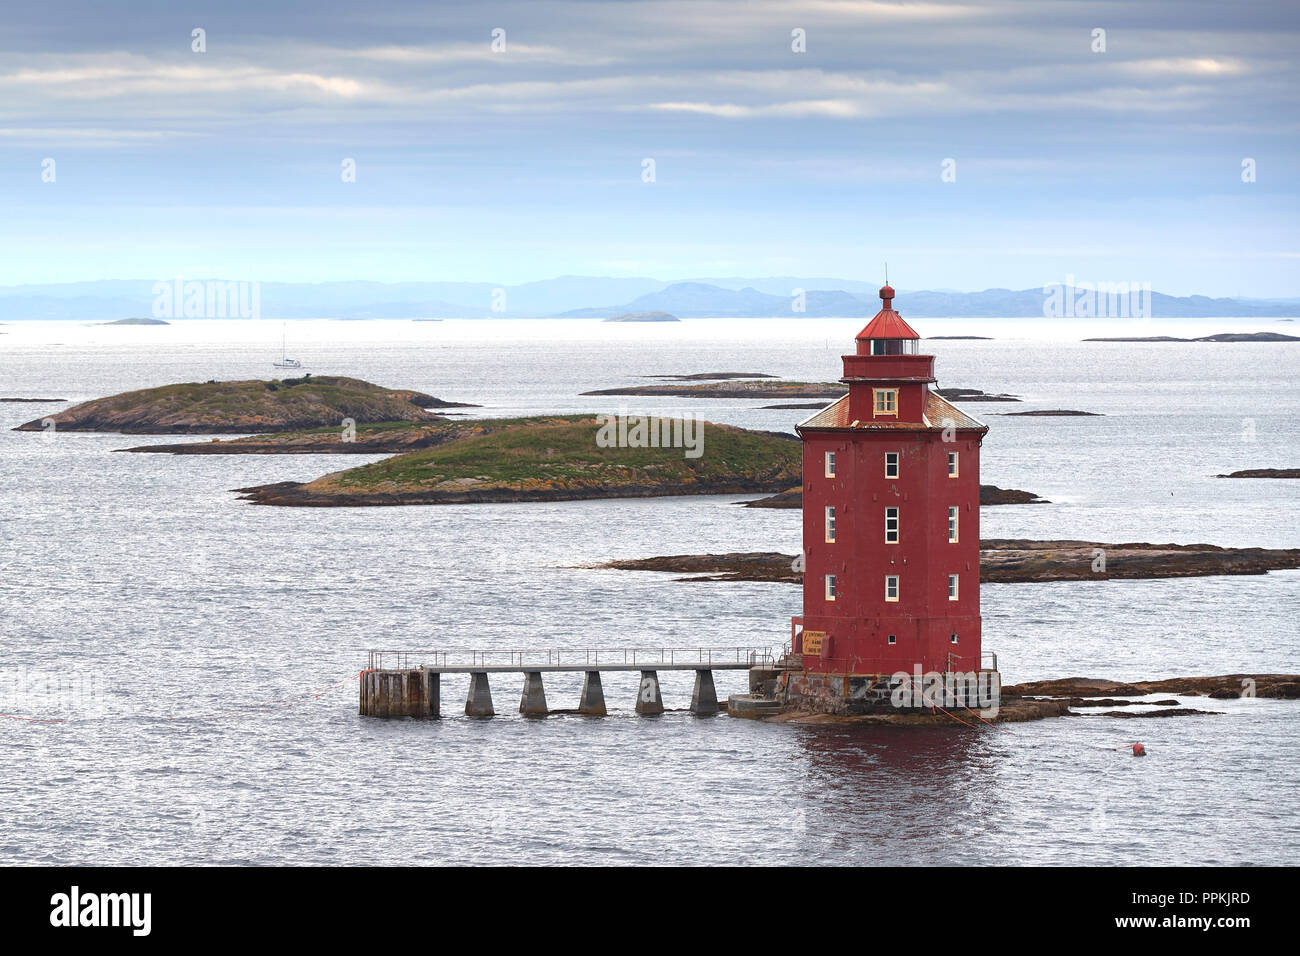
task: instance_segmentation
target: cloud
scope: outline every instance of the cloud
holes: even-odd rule
[[[1153,76],[1174,75],[1189,75],[1209,77],[1236,76],[1249,72],[1248,66],[1240,60],[1225,58],[1199,57],[1172,57],[1137,60],[1119,63],[1117,69],[1130,73]]]
[[[25,88],[56,97],[97,100],[144,95],[191,96],[199,94],[266,91],[305,96],[323,94],[347,99],[382,96],[382,85],[343,76],[331,76],[299,71],[283,71],[257,66],[180,66],[136,61],[127,65],[87,65],[52,69],[24,69],[0,75],[0,88]]]
[[[345,57],[397,65],[406,64],[470,64],[494,61],[504,64],[517,62],[593,66],[608,65],[617,61],[617,57],[586,54],[554,46],[509,42],[504,52],[494,52],[486,41],[482,43],[433,46],[386,45],[351,50],[331,51]]]
[[[795,117],[800,116],[823,116],[845,118],[868,115],[860,104],[845,100],[806,100],[771,103],[758,106],[746,106],[735,104],[718,104],[703,102],[666,102],[649,104],[647,108],[671,112],[689,112],[728,118],[747,118],[761,116]]]

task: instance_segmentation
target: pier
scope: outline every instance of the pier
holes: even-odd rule
[[[634,711],[646,717],[665,713],[658,672],[695,670],[695,679],[689,710],[700,717],[720,713],[713,677],[714,670],[742,670],[765,674],[775,666],[771,648],[751,647],[716,648],[598,648],[502,651],[415,651],[371,650],[360,680],[360,715],[374,717],[406,717],[430,719],[441,717],[442,676],[448,674],[469,675],[464,714],[475,717],[495,716],[489,675],[517,673],[524,678],[518,712],[531,718],[550,714],[542,674],[566,672],[585,675],[576,713],[589,716],[605,716],[607,711],[601,678],[602,672],[641,672]]]

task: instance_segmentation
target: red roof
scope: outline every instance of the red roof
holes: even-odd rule
[[[881,310],[863,330],[855,338],[859,340],[880,339],[919,339],[920,337],[902,318],[899,313],[890,308]]]
[[[894,289],[886,284],[880,290],[883,307],[866,327],[856,336],[856,340],[883,339],[919,339],[920,337],[902,318],[900,314],[892,308]]]

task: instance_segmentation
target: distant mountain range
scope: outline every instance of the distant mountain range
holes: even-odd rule
[[[876,283],[823,277],[710,278],[673,282],[654,279],[566,276],[514,286],[464,282],[402,282],[262,283],[258,290],[258,314],[267,319],[325,318],[364,319],[531,317],[608,318],[635,313],[664,312],[683,318],[792,316],[866,318],[880,310]],[[154,315],[155,283],[149,280],[109,280],[61,284],[0,287],[0,321],[55,319],[99,321]],[[946,290],[898,290],[896,301],[901,313],[914,318],[1043,317],[1045,296],[1041,288],[1023,290],[993,289],[969,293]],[[1178,297],[1152,292],[1150,313],[1156,317],[1300,317],[1300,299]],[[184,318],[163,312],[162,318]]]
[[[616,306],[577,309],[562,313],[561,317],[598,318],[632,312],[665,311],[683,318],[788,316],[801,314],[813,317],[871,317],[882,305],[874,290],[869,294],[835,290],[807,290],[798,302],[795,296],[763,293],[752,287],[733,290],[698,282],[680,282]],[[1041,288],[1025,290],[990,289],[975,293],[898,290],[895,301],[900,312],[917,318],[974,317],[1005,318],[1044,317],[1045,294]],[[1300,317],[1300,302],[1219,298],[1213,299],[1204,296],[1176,297],[1152,291],[1149,298],[1152,317]]]

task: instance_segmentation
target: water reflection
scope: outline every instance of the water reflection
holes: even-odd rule
[[[853,728],[808,727],[799,729],[798,742],[805,768],[796,815],[809,850],[832,857],[854,854],[860,862],[896,864],[962,862],[977,854],[984,835],[1006,809],[999,787],[1000,765],[1007,752],[994,730],[919,728]]]

